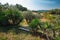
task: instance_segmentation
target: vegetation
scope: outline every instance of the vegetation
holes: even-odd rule
[[[33,31],[33,34],[37,32],[39,28],[38,29],[39,21],[37,19],[33,19],[31,23],[29,24],[29,28],[30,26],[32,33]]]
[[[41,10],[42,12],[39,11],[30,11],[30,10],[28,10],[27,8],[23,7],[22,5],[16,4],[16,5],[10,5],[7,2],[6,4],[2,4],[0,3],[0,40],[43,40],[44,39],[44,40],[53,40],[54,39],[54,40],[59,40],[60,38],[59,37],[60,37],[60,9],[46,10],[44,11],[44,10]],[[28,23],[28,26],[25,26],[23,25],[23,27],[20,24],[22,22],[22,20],[24,20],[25,19],[27,22]],[[31,34],[34,34],[34,35],[31,35]],[[43,19],[41,20],[41,19]],[[24,28],[24,27],[26,27]],[[29,27],[27,28],[27,27]],[[8,36],[10,36],[8,37]],[[32,38],[30,39],[30,38]],[[25,29],[26,28],[26,29]]]
[[[23,14],[24,17],[27,21],[29,24],[33,19],[37,19],[35,18],[39,19],[41,17],[39,15],[35,15],[30,11],[24,11]]]
[[[3,11],[4,7],[3,9],[4,6],[2,6],[2,8],[0,10],[1,10],[0,13],[0,25],[6,26],[4,25],[8,26],[9,25],[18,25],[23,19],[23,15],[22,17],[21,11],[20,13],[18,9],[10,8],[8,8],[4,10]],[[5,5],[6,5],[6,4],[5,3]]]

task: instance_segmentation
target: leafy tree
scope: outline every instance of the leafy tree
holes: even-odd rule
[[[16,4],[16,7],[21,11],[27,11],[27,8],[22,6],[23,5]]]

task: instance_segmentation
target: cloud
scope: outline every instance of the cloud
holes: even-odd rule
[[[28,8],[29,9],[30,9],[34,6],[32,1],[30,0],[0,0],[1,3],[3,4],[7,3],[15,5],[15,4],[19,4],[23,5],[23,6]]]
[[[48,9],[52,8],[57,7],[59,6],[60,8],[59,4],[60,5],[57,0],[0,0],[1,3],[3,4],[7,3],[16,5],[14,4],[20,4],[25,7],[26,7],[31,10],[35,10],[44,9]]]

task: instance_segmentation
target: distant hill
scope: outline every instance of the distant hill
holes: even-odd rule
[[[38,13],[48,12],[50,10],[36,10],[38,11],[33,10],[33,12],[40,12]]]
[[[47,12],[49,10],[36,10],[39,12]]]

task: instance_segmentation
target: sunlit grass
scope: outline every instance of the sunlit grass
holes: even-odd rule
[[[34,36],[33,37],[30,33],[22,32],[21,32],[17,34],[12,30],[10,30],[6,33],[2,32],[0,32],[0,40],[41,40],[39,36],[38,37]]]

